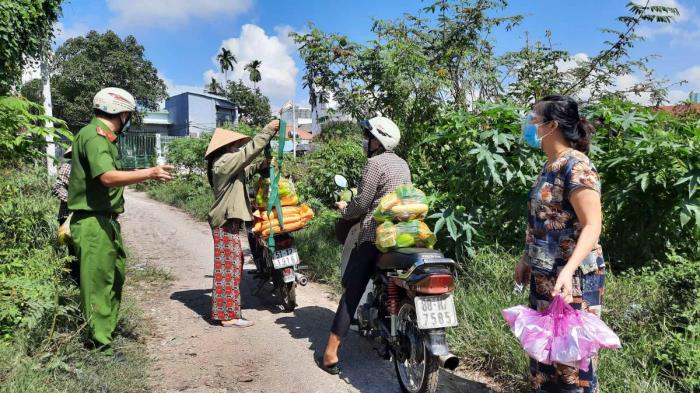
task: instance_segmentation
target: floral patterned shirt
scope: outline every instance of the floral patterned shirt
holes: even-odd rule
[[[528,195],[528,224],[526,236],[526,260],[534,272],[546,275],[556,275],[564,266],[575,249],[581,230],[581,226],[575,211],[569,200],[571,193],[580,188],[588,188],[600,193],[601,188],[598,173],[588,157],[579,151],[572,149],[544,167]],[[598,244],[582,262],[579,268],[583,274],[592,273],[605,266],[601,246]]]

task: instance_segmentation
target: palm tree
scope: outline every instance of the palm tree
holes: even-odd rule
[[[215,78],[211,78],[211,82],[210,84],[205,87],[207,87],[207,91],[211,94],[222,95],[223,93],[223,89],[222,87]]]
[[[227,83],[228,81],[227,75],[228,71],[233,70],[234,66],[237,62],[235,55],[231,51],[226,48],[222,47],[220,52],[217,56],[217,60],[219,64],[222,74],[223,72]]]
[[[254,83],[254,87],[257,91],[257,83],[261,81],[261,73],[259,68],[261,65],[261,60],[253,60],[244,67],[245,70],[249,72],[249,79]]]

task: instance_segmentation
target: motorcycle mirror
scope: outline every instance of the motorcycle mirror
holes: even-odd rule
[[[340,175],[335,175],[334,180],[337,186],[341,188],[346,188],[348,187],[348,183],[346,178],[344,176]]]

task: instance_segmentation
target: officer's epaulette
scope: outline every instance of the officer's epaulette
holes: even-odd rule
[[[110,130],[106,130],[98,126],[97,125],[96,130],[97,134],[104,137],[108,138],[110,142],[114,142],[117,138],[114,134],[112,134]]]

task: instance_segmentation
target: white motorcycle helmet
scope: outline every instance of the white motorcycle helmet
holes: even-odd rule
[[[109,114],[117,114],[125,112],[132,112],[136,110],[136,102],[133,96],[124,89],[112,87],[108,87],[101,90],[96,94],[93,100],[93,108]]]
[[[394,122],[388,118],[379,116],[367,120],[363,120],[359,124],[364,131],[369,133],[379,141],[386,151],[393,151],[399,144],[401,135],[399,127]]]

